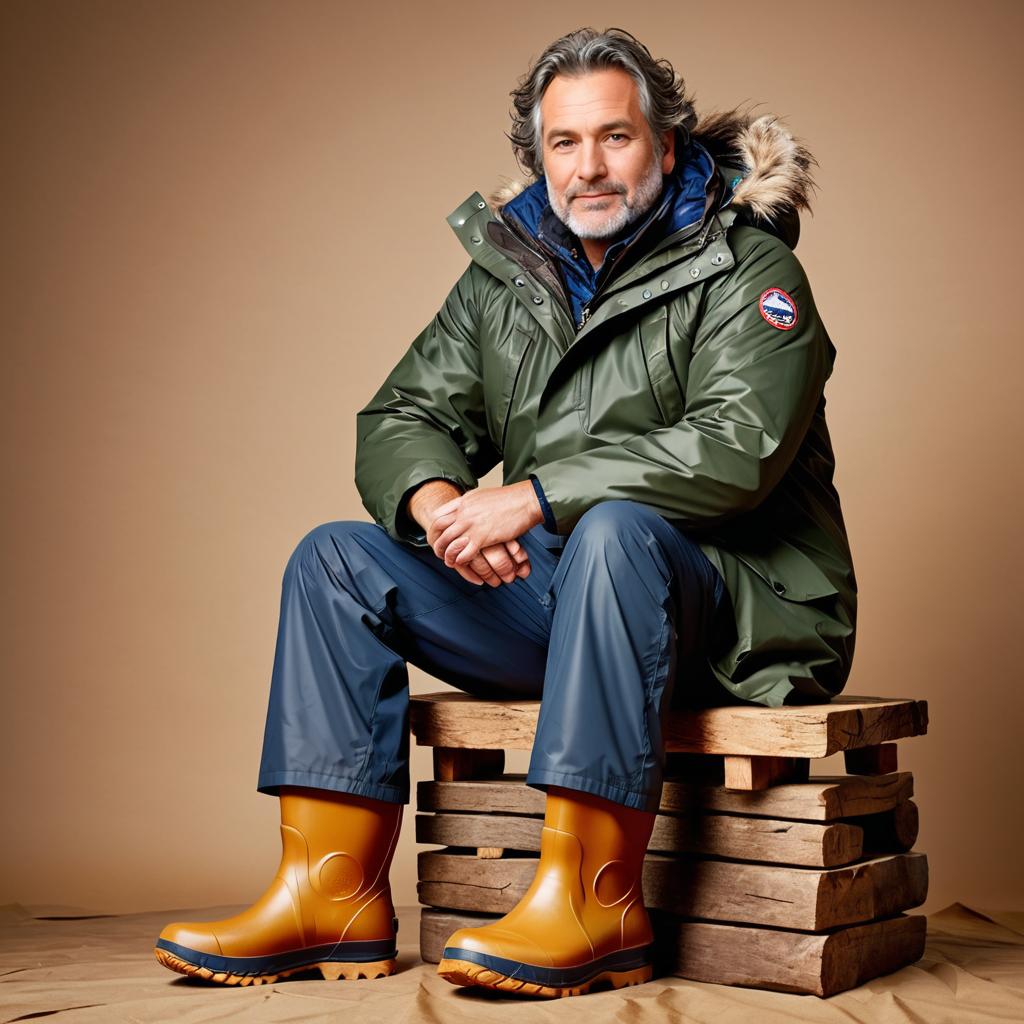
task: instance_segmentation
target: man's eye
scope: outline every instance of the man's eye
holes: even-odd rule
[[[566,139],[562,139],[555,143],[555,148],[560,148],[564,144],[571,144],[571,140]]]
[[[612,133],[607,137],[612,140],[619,139],[626,139],[627,137],[624,133]]]

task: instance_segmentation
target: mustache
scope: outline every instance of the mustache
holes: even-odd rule
[[[582,195],[589,195],[593,193],[609,193],[626,194],[628,190],[622,183],[608,181],[585,187],[581,186],[566,193],[565,200],[570,201]]]

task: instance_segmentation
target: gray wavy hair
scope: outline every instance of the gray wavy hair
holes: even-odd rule
[[[609,28],[602,32],[586,27],[569,33],[550,44],[511,93],[514,105],[512,132],[507,134],[517,159],[523,168],[539,178],[542,174],[540,101],[555,75],[574,77],[609,68],[619,68],[631,75],[638,84],[640,105],[652,133],[656,151],[662,150],[660,135],[670,128],[680,127],[687,139],[697,120],[692,103],[685,95],[685,84],[667,59],[654,59],[645,45],[624,29]]]

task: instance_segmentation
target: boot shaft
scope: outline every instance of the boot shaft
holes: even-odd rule
[[[389,873],[400,831],[403,805],[351,795],[317,790],[281,790],[282,860],[276,877],[288,891],[306,945],[320,941],[376,939],[392,932],[395,915],[390,886]]]
[[[621,870],[632,877],[642,875],[643,864],[656,816],[653,812],[640,811],[585,792],[550,786],[547,791],[544,827],[571,834],[578,838],[582,849],[581,868],[586,877],[594,879],[610,861],[622,864]]]

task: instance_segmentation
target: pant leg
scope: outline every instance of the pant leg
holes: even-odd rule
[[[431,549],[396,542],[375,522],[343,521],[319,525],[299,542],[284,571],[280,617],[258,785],[259,792],[274,793],[284,784],[344,791],[394,802],[409,802],[407,661],[468,692],[490,697],[537,697],[541,696],[551,615],[542,602],[558,556],[536,530],[520,538],[532,562],[530,575],[497,587],[473,585],[438,559]]]
[[[541,710],[526,783],[542,790],[549,784],[586,791],[631,807],[654,811],[658,807],[665,761],[661,728],[662,714],[671,702],[679,660],[697,656],[710,639],[725,598],[724,580],[697,545],[650,507],[632,501],[612,500],[595,505],[583,515],[570,535],[550,583],[548,598],[553,614]]]

